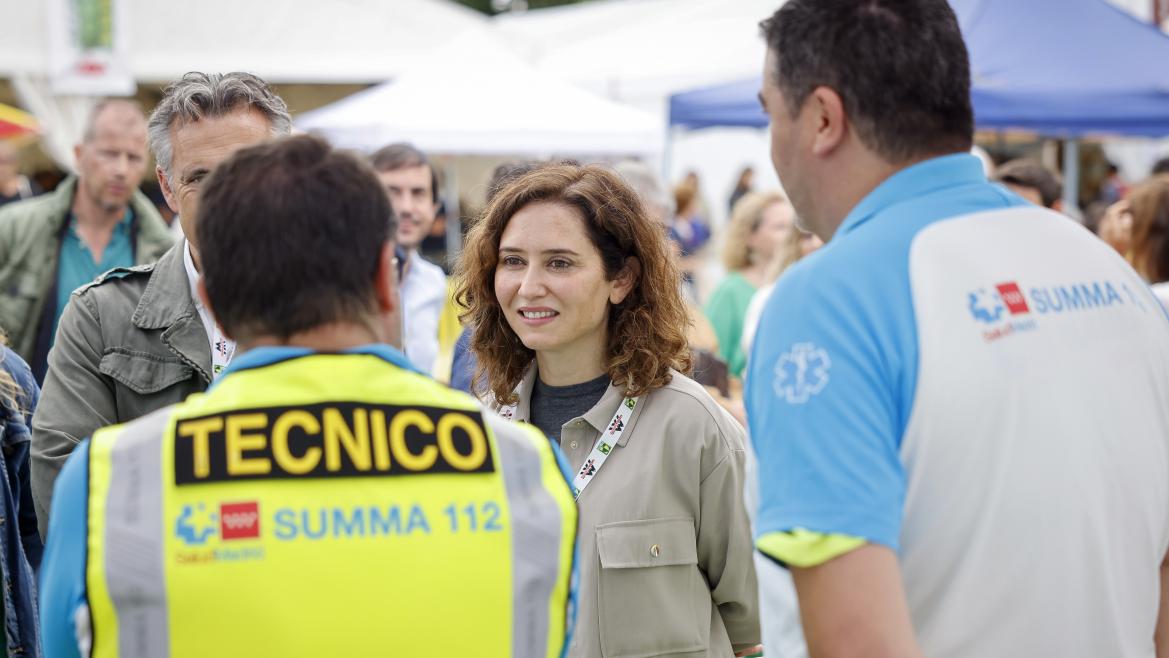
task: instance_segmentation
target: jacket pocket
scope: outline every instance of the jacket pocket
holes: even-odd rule
[[[170,359],[142,352],[115,349],[104,354],[99,364],[100,372],[120,383],[139,395],[149,395],[166,389],[191,378],[195,372],[190,366],[176,359]]]
[[[26,342],[28,333],[35,334],[37,321],[33,320],[33,315],[37,310],[38,302],[47,293],[30,271],[22,274],[18,273],[6,288],[0,291],[0,327],[5,327],[15,342]],[[13,349],[21,349],[24,345],[14,345]],[[15,334],[19,331],[24,333],[20,335]],[[51,303],[56,304],[55,298]],[[32,327],[26,329],[31,323]]]
[[[692,518],[665,518],[603,524],[596,528],[598,551],[601,564],[598,607],[602,653],[607,658],[631,658],[666,655],[706,650],[709,639],[711,602],[709,590],[698,569],[695,529]]]

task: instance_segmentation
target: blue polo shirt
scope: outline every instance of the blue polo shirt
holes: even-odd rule
[[[54,337],[56,327],[73,291],[77,288],[90,282],[106,271],[118,267],[134,266],[134,249],[132,231],[132,210],[127,208],[123,217],[114,228],[109,242],[103,252],[96,258],[76,232],[76,217],[71,212],[68,221],[68,227],[63,237],[60,247],[58,262],[56,312],[53,319]]]
[[[753,445],[759,456],[758,549],[784,563],[811,567],[867,542],[896,551],[914,629],[924,654],[960,658],[1054,655],[1145,655],[1156,623],[1161,565],[1169,545],[1169,322],[1149,289],[1123,259],[1074,220],[1035,206],[987,180],[976,157],[961,153],[927,160],[895,173],[856,205],[827,245],[783,274],[765,308],[749,365],[746,402]]]

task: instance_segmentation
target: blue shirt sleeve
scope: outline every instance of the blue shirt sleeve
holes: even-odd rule
[[[473,394],[472,387],[474,372],[477,365],[477,360],[470,348],[471,332],[470,328],[464,328],[453,349],[453,353],[450,383],[452,388]]]
[[[80,658],[74,620],[77,609],[86,602],[85,584],[87,525],[88,463],[89,441],[85,440],[77,446],[63,468],[55,484],[49,529],[40,575],[40,618],[43,653],[46,658]]]
[[[899,448],[914,385],[905,375],[916,370],[916,338],[906,282],[877,275],[870,277],[856,263],[857,254],[827,254],[831,247],[803,261],[782,277],[764,311],[750,363],[746,393],[750,431],[759,462],[760,502],[756,530],[758,537],[797,529],[856,537],[897,550],[906,484]]]

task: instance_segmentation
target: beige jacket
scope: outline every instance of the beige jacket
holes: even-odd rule
[[[578,499],[580,526],[578,539],[580,584],[577,622],[570,658],[672,656],[728,656],[761,640],[752,541],[743,501],[744,431],[696,382],[676,372],[671,383],[647,395],[638,403],[616,448]],[[624,399],[622,390],[611,385],[593,409],[563,425],[560,444],[573,472],[580,468]],[[533,365],[520,385],[516,419],[526,421],[536,373]]]

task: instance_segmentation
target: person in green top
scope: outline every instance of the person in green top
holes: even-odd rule
[[[789,233],[794,230],[795,212],[785,197],[777,191],[746,194],[735,204],[725,238],[723,258],[728,273],[713,292],[703,309],[718,337],[720,357],[725,361],[731,374],[741,376],[747,359],[739,344],[747,308],[757,288],[764,283],[769,263]]]

